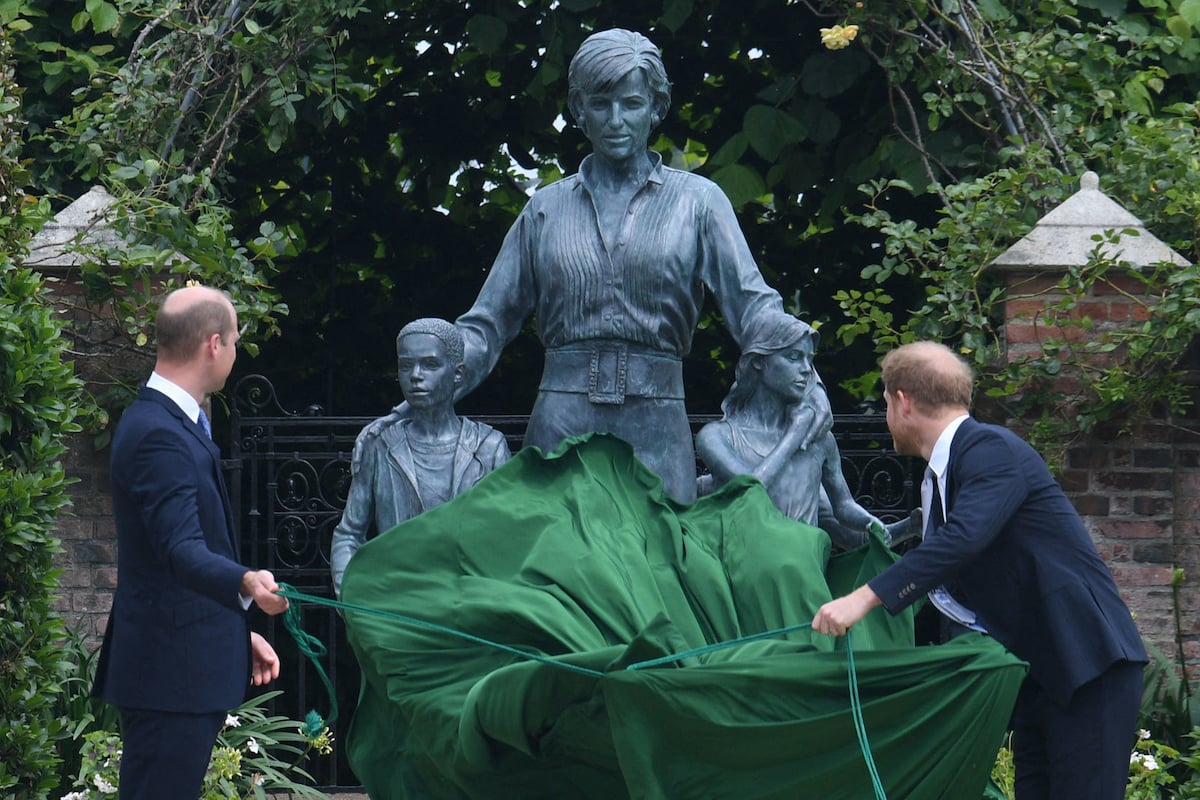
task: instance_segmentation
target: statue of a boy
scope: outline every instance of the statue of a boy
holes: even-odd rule
[[[406,416],[388,415],[368,424],[357,437],[351,464],[352,479],[345,510],[332,538],[330,563],[335,592],[340,596],[342,576],[349,560],[366,539],[445,502],[477,483],[484,475],[511,457],[504,435],[487,425],[454,414],[454,393],[465,377],[463,340],[457,329],[444,319],[426,318],[410,322],[397,336],[399,383],[409,410]]]

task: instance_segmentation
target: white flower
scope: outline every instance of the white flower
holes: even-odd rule
[[[256,740],[252,737],[247,739],[246,745],[246,749],[250,752],[256,754],[260,753],[260,747]]]
[[[252,778],[252,782],[254,786],[262,786],[265,782],[265,776],[261,773],[254,773]]]
[[[71,792],[61,797],[60,800],[87,800],[87,793],[83,791],[77,791],[75,792]]]
[[[1147,771],[1154,771],[1159,769],[1159,765],[1155,757],[1151,754],[1144,754],[1135,751],[1131,754],[1130,761],[1130,765],[1137,764]]]
[[[108,781],[100,774],[96,774],[93,778],[93,782],[98,790],[103,794],[114,794],[118,792],[117,787],[112,784]]]
[[[240,720],[237,716],[231,715],[227,715],[225,722],[225,727],[230,728],[235,728],[241,726]]]
[[[1138,741],[1144,741],[1150,739],[1150,732],[1146,729],[1139,729],[1138,734]]]

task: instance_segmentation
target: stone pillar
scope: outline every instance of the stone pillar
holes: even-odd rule
[[[1120,433],[1121,425],[1101,425],[1068,446],[1059,480],[1086,523],[1099,550],[1110,567],[1144,637],[1170,657],[1176,652],[1172,578],[1177,567],[1185,568],[1184,641],[1189,660],[1200,653],[1200,615],[1195,613],[1200,566],[1196,532],[1200,531],[1200,437],[1177,426],[1149,419],[1132,421],[1127,433]],[[1097,175],[1088,171],[1080,180],[1080,190],[1040,220],[1033,230],[990,265],[1003,276],[1007,298],[1004,329],[1007,360],[1012,363],[1041,357],[1060,343],[1076,343],[1103,338],[1107,332],[1146,321],[1155,300],[1133,270],[1165,262],[1187,266],[1188,262],[1151,234],[1138,219],[1101,192]],[[1060,306],[1071,287],[1061,285],[1072,269],[1085,266],[1105,231],[1131,231],[1106,248],[1106,254],[1128,265],[1124,272],[1111,271],[1069,309]],[[1067,399],[1080,393],[1078,377],[1065,371],[1053,381],[1053,389]],[[1098,356],[1097,367],[1121,355],[1117,352]]]

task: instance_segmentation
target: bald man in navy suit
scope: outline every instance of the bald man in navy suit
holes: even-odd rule
[[[1012,717],[1017,800],[1123,800],[1143,684],[1143,665],[1149,660],[1134,622],[1083,523],[1035,450],[1006,428],[978,423],[968,415],[973,383],[970,367],[949,348],[930,342],[916,342],[891,351],[881,363],[888,423],[898,453],[924,457],[929,463],[929,523],[921,544],[862,587],[821,607],[812,624],[820,632],[839,636],[879,604],[894,614],[926,595],[957,624],[988,633],[1030,666]]]
[[[121,800],[184,800],[199,796],[213,745],[228,711],[243,702],[248,684],[263,685],[279,675],[279,658],[266,640],[248,628],[247,611],[252,602],[271,615],[281,613],[288,605],[270,572],[250,570],[237,562],[233,517],[221,472],[219,448],[213,443],[202,406],[207,394],[222,389],[233,365],[239,336],[236,311],[224,292],[193,285],[168,294],[156,317],[157,358],[154,372],[121,419],[113,438],[111,465],[113,504],[118,536],[118,584],[92,691],[119,708],[124,738],[119,787]]]

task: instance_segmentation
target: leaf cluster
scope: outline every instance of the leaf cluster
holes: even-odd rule
[[[64,436],[80,430],[79,416],[87,406],[69,363],[63,360],[62,324],[48,299],[43,278],[16,263],[44,207],[28,201],[22,191],[23,177],[14,139],[6,135],[0,143],[0,327],[0,793],[20,798],[42,798],[54,787],[57,758],[51,743],[63,730],[64,720],[55,714],[54,698],[60,690],[63,662],[59,642],[64,636],[63,623],[52,607],[59,575],[52,562],[59,545],[53,534],[57,516],[67,504],[68,479],[63,468]],[[6,39],[0,39],[0,101],[6,132],[19,132],[20,92],[13,79]]]
[[[302,724],[292,719],[266,713],[265,706],[281,692],[274,691],[248,700],[228,715],[213,747],[212,757],[201,788],[200,800],[227,800],[241,798],[262,800],[283,792],[289,797],[319,800],[327,796],[312,786],[312,778],[300,765],[312,750],[328,754],[329,731],[322,732],[324,745],[305,735]],[[92,730],[81,738],[79,772],[71,778],[73,791],[64,796],[72,800],[102,800],[118,789],[122,739],[112,728]]]

